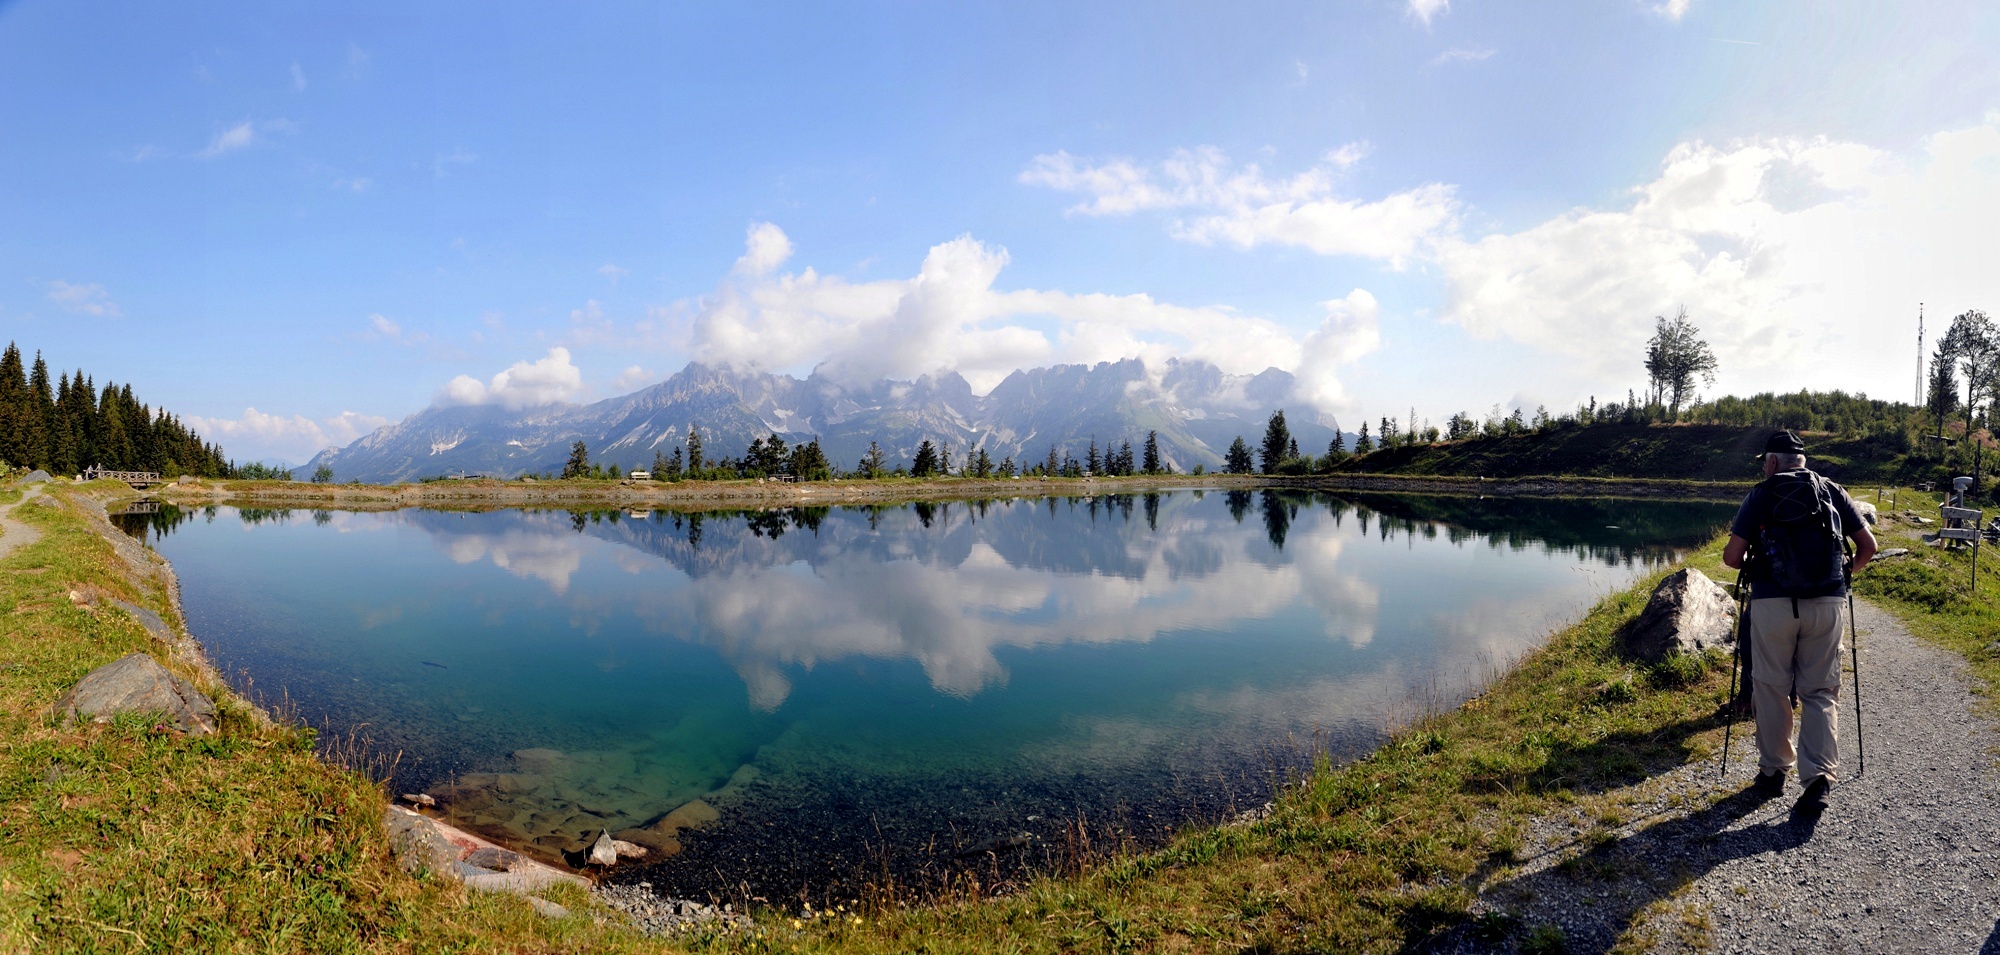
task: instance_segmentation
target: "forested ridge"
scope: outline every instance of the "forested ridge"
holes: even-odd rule
[[[187,474],[206,477],[229,477],[233,469],[220,447],[205,442],[173,414],[138,401],[129,385],[107,381],[101,389],[81,369],[52,378],[47,363],[38,352],[30,366],[25,364],[18,346],[11,342],[0,356],[0,466],[41,468],[55,474],[78,474],[90,466],[132,471],[153,471],[171,477]]]

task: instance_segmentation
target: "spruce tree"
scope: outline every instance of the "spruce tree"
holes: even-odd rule
[[[1368,423],[1364,421],[1359,431],[1355,445],[1355,454],[1366,454],[1374,450],[1374,442],[1370,436]]]
[[[1090,442],[1084,467],[1092,475],[1098,475],[1104,470],[1097,445],[1093,436]]]
[[[929,477],[938,470],[938,459],[936,449],[928,439],[923,439],[920,444],[911,467],[911,474],[916,477],[923,478]]]
[[[1149,431],[1144,447],[1143,454],[1143,464],[1144,474],[1153,475],[1161,473],[1161,462],[1157,439],[1157,431]]]
[[[1291,436],[1285,418],[1283,409],[1273,412],[1267,422],[1267,429],[1262,445],[1261,463],[1263,473],[1275,473],[1283,460],[1291,443]]]
[[[587,476],[590,472],[590,466],[588,450],[585,442],[580,440],[574,443],[568,460],[561,473],[562,479],[578,479]]]
[[[1254,466],[1251,452],[1246,442],[1239,434],[1229,448],[1225,456],[1225,468],[1229,473],[1242,474],[1252,473]]]

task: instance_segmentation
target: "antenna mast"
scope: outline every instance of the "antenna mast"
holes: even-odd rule
[[[1917,357],[1917,380],[1915,404],[1920,407],[1925,404],[1924,383],[1924,350],[1925,338],[1923,308],[1923,303],[1919,304],[1919,331]]]

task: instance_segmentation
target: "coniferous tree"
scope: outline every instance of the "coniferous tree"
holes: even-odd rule
[[[1335,454],[1344,454],[1346,450],[1346,439],[1337,419],[1333,425],[1334,434],[1329,450],[1330,455]]]
[[[1261,465],[1263,473],[1275,473],[1285,457],[1292,439],[1285,418],[1283,409],[1273,412],[1267,422],[1267,429],[1262,445]]]
[[[1157,432],[1150,430],[1144,445],[1143,456],[1143,464],[1144,474],[1153,475],[1161,473],[1161,461],[1157,439]]]
[[[871,440],[868,452],[863,457],[861,463],[861,471],[864,477],[871,480],[879,478],[886,472],[885,455],[876,441]]]
[[[1119,458],[1116,473],[1122,476],[1131,476],[1134,472],[1134,460],[1131,443],[1128,439],[1122,441],[1118,457]]]
[[[575,442],[567,462],[561,473],[562,479],[578,479],[587,476],[590,472],[590,464],[586,443],[580,440]]]
[[[1060,468],[1057,448],[1052,443],[1046,460],[1043,465],[1043,477],[1054,477],[1058,475]]]
[[[1240,474],[1248,474],[1253,472],[1254,464],[1251,452],[1246,442],[1238,435],[1225,454],[1225,468],[1229,473]]]
[[[686,441],[688,454],[688,468],[692,476],[698,477],[704,468],[705,464],[702,439],[695,425],[690,424]]]
[[[938,459],[936,450],[928,438],[921,441],[911,467],[911,475],[920,478],[926,478],[936,473],[938,466]]]
[[[1368,423],[1364,421],[1359,430],[1354,450],[1358,454],[1366,454],[1372,451],[1375,446],[1373,440],[1370,436]]]
[[[1104,469],[1094,435],[1089,444],[1084,467],[1092,475],[1101,474]]]

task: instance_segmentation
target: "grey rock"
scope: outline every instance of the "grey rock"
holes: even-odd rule
[[[1885,559],[1904,556],[1910,553],[1909,549],[1905,548],[1898,547],[1883,549],[1873,556],[1875,560]]]
[[[36,484],[47,483],[52,480],[51,476],[44,470],[36,469],[28,474],[23,482],[31,485]]]
[[[611,844],[618,858],[643,858],[649,854],[649,848],[629,841],[612,838]]]
[[[436,807],[436,799],[428,794],[416,793],[405,793],[400,796],[402,800],[421,807],[432,808]]]
[[[123,600],[112,598],[110,603],[129,614],[139,623],[156,639],[167,641],[172,639],[172,633],[162,618],[151,610]]]
[[[176,484],[189,485],[196,483],[196,479],[191,475],[182,475],[176,479]]]
[[[213,703],[190,683],[172,673],[144,653],[135,652],[90,672],[56,703],[57,712],[71,718],[87,717],[97,722],[109,722],[116,714],[132,712],[164,712],[177,728],[194,735],[205,735],[216,730],[216,710]]]
[[[531,860],[521,854],[499,848],[487,847],[478,849],[465,858],[465,863],[493,871],[506,872],[528,868]]]
[[[1665,578],[1655,590],[1643,612],[1625,631],[1621,640],[1621,649],[1627,656],[1650,662],[1658,662],[1673,654],[1700,653],[1710,648],[1733,644],[1736,621],[1736,608],[1726,589],[1693,568],[1684,568]]]
[[[467,888],[478,891],[506,892],[523,895],[541,890],[556,884],[571,884],[588,889],[589,882],[581,877],[543,866],[512,872],[500,872],[484,873],[465,877],[463,881]]]
[[[527,901],[539,915],[551,919],[559,919],[566,918],[570,913],[568,909],[563,906],[535,896],[527,896]]]
[[[1878,525],[1878,509],[1874,503],[1856,500],[1852,502],[1857,512],[1861,516],[1865,523],[1872,527]]]
[[[386,808],[384,822],[392,853],[403,869],[414,874],[425,871],[443,874],[463,875],[457,871],[462,850],[428,819],[408,810],[392,806]]]
[[[616,841],[607,832],[600,830],[600,835],[588,850],[588,862],[598,865],[607,866],[615,864],[620,856],[615,845]]]

